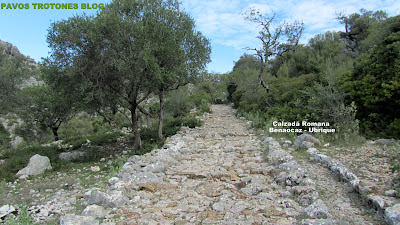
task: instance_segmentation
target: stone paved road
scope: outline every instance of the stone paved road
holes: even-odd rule
[[[148,174],[149,180],[133,177],[139,168],[133,169],[126,168],[119,175],[126,184],[135,180],[134,184],[139,186],[138,191],[131,191],[125,194],[134,199],[120,211],[133,218],[116,218],[118,220],[140,224],[257,224],[292,224],[304,209],[295,201],[287,197],[282,197],[278,187],[270,173],[272,169],[263,159],[263,154],[260,150],[260,142],[256,137],[254,132],[246,128],[246,122],[235,117],[231,108],[227,106],[218,105],[212,107],[213,113],[204,121],[204,125],[199,128],[185,130],[167,142],[165,151],[153,153],[145,158],[138,157],[132,167],[140,161],[145,167],[140,168],[143,173],[149,173],[149,165],[155,165],[151,168],[160,167],[160,171],[153,171],[156,176]],[[165,161],[161,163],[153,158],[161,158]],[[164,171],[161,164],[167,165]]]
[[[182,132],[178,138],[171,141],[171,147],[180,143],[179,153],[173,156],[178,161],[165,170],[162,182],[149,182],[139,185],[141,190],[136,193],[139,197],[136,204],[131,204],[130,209],[138,218],[131,221],[140,224],[170,224],[174,223],[181,224],[191,224],[195,223],[210,224],[291,224],[304,209],[291,199],[281,197],[274,184],[267,163],[263,162],[263,155],[260,149],[260,142],[256,137],[253,131],[246,129],[245,122],[238,119],[234,116],[230,107],[218,105],[212,108],[213,114],[208,116],[202,127]]]
[[[68,221],[93,221],[86,224],[100,224],[94,217],[103,218],[101,224],[250,224],[350,224],[345,221],[336,221],[334,217],[339,211],[331,211],[321,199],[316,187],[315,175],[309,176],[309,170],[302,168],[287,151],[283,150],[278,142],[271,138],[259,139],[251,129],[247,128],[246,121],[236,118],[231,107],[216,104],[212,108],[213,113],[206,116],[203,127],[192,129],[183,129],[176,135],[168,139],[163,148],[142,156],[132,156],[117,176],[109,180],[110,186],[105,190],[93,192],[88,198],[89,206],[83,214],[89,218],[70,215],[63,217],[63,224],[68,224]],[[357,223],[369,224],[357,210]],[[269,149],[264,154],[262,149]],[[318,188],[330,188],[323,186]],[[350,211],[345,215],[351,215]]]

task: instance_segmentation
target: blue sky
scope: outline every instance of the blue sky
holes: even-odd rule
[[[208,72],[225,73],[231,71],[235,62],[245,53],[252,53],[245,50],[246,47],[257,47],[259,43],[256,38],[260,27],[244,19],[243,14],[248,8],[255,7],[266,13],[274,12],[280,19],[288,21],[300,20],[305,23],[305,31],[301,43],[306,44],[308,40],[317,34],[332,30],[343,30],[343,26],[335,20],[335,15],[342,12],[346,14],[357,12],[362,8],[369,10],[384,10],[391,16],[400,15],[400,0],[385,0],[381,1],[373,0],[340,0],[336,1],[324,0],[289,0],[285,1],[279,0],[183,0],[181,8],[192,16],[196,21],[197,28],[211,41],[212,47],[211,63],[207,66]],[[80,5],[87,2],[89,5],[109,2],[109,0],[51,0],[39,0],[35,1],[29,0],[2,0],[0,3],[30,3],[30,9],[0,9],[0,40],[9,42],[18,47],[21,53],[29,56],[39,62],[42,57],[47,57],[49,50],[46,40],[47,30],[52,22],[62,20],[74,15],[83,13],[90,14],[97,10],[82,10]],[[80,9],[48,10],[33,9],[32,3],[78,3]]]

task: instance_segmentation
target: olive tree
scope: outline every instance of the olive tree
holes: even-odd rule
[[[54,75],[47,76],[46,80],[54,87],[75,92],[80,96],[81,105],[89,105],[95,103],[101,106],[115,106],[129,109],[132,129],[134,133],[134,148],[139,149],[141,140],[140,136],[137,111],[140,107],[139,104],[145,100],[154,91],[164,90],[171,85],[177,83],[179,77],[195,68],[188,66],[193,62],[197,62],[199,56],[191,53],[197,51],[197,45],[184,36],[191,33],[207,43],[200,33],[193,31],[193,22],[188,15],[179,11],[179,5],[176,0],[115,0],[94,16],[75,16],[66,20],[53,23],[48,33],[48,42],[52,50],[50,55],[45,61],[45,65],[54,69]]]
[[[35,125],[39,129],[44,130],[51,130],[55,141],[59,141],[59,136],[58,131],[62,123],[67,121],[71,119],[74,115],[75,110],[70,101],[67,97],[67,95],[60,95],[48,86],[44,85],[45,86],[37,86],[25,87],[22,91],[22,97],[24,104],[19,111],[18,115],[22,117],[26,123]]]
[[[195,30],[194,20],[186,13],[179,10],[179,5],[177,1],[168,1],[167,6],[159,11],[158,14],[153,14],[153,17],[148,19],[149,36],[147,37],[152,43],[153,55],[156,59],[159,69],[159,73],[155,76],[156,94],[158,94],[160,103],[158,131],[158,137],[162,140],[164,98],[165,92],[176,89],[182,86],[194,81],[203,70],[210,59],[210,54],[211,50],[209,42],[200,32]]]

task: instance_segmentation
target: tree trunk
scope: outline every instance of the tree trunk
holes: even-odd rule
[[[161,141],[163,138],[163,130],[162,132],[163,124],[163,116],[164,100],[164,90],[159,90],[159,98],[160,106],[159,115],[158,132],[158,136]]]
[[[145,115],[146,117],[146,119],[147,127],[150,128],[152,127],[151,120],[151,114],[145,109],[139,105],[138,106],[139,111]]]
[[[147,115],[146,114],[146,119],[147,127],[150,128],[152,127],[151,121],[151,117]]]
[[[269,87],[264,81],[262,78],[262,74],[264,73],[264,67],[265,69],[267,64],[265,61],[265,63],[263,62],[261,66],[259,75],[258,76],[259,82],[263,88],[267,91],[268,94],[269,90]],[[261,58],[260,56],[261,60],[263,60],[262,56]]]
[[[131,104],[131,109],[130,107],[131,115],[132,128],[134,135],[134,143],[133,147],[135,150],[139,150],[141,145],[141,141],[139,128],[138,123],[138,119],[136,111],[137,105],[135,104]]]
[[[59,139],[58,131],[58,127],[53,127],[52,130],[54,137],[55,141],[58,141]]]
[[[142,125],[142,121],[141,114],[137,114],[138,127],[140,128],[144,127]]]

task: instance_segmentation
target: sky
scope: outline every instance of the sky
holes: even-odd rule
[[[245,53],[251,54],[254,52],[246,51],[246,47],[254,48],[261,45],[256,37],[261,28],[254,23],[245,20],[243,15],[248,9],[253,8],[259,9],[264,14],[276,14],[277,22],[282,21],[292,22],[296,20],[304,22],[305,30],[301,40],[301,44],[307,44],[309,39],[318,34],[328,31],[343,31],[345,27],[334,18],[339,12],[347,15],[357,12],[362,8],[373,11],[380,10],[386,11],[389,16],[395,16],[400,14],[400,0],[339,0],[335,1],[327,0],[222,0],[179,0],[182,2],[181,9],[191,15],[196,22],[196,29],[202,32],[204,36],[210,40],[212,48],[211,58],[212,62],[208,64],[207,71],[214,73],[226,73],[231,72],[235,62]],[[82,4],[88,5],[93,8],[97,5],[111,2],[108,0],[1,0],[0,4],[28,4],[29,9],[14,9],[0,8],[0,40],[11,43],[19,49],[22,54],[29,56],[38,62],[49,55],[50,50],[46,41],[46,36],[51,23],[62,20],[75,15],[88,14],[93,14],[97,11],[93,9],[82,9]],[[34,9],[33,3],[78,3],[78,9]]]

